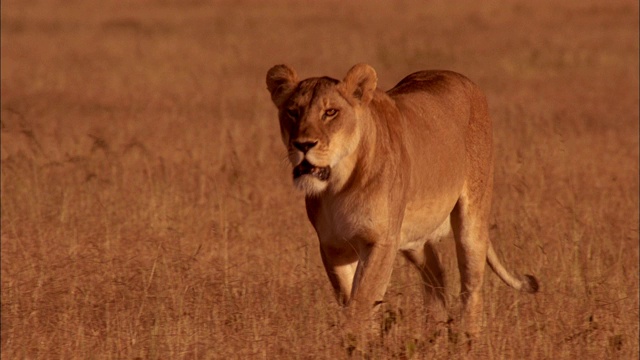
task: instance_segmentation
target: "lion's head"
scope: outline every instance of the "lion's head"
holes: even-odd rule
[[[319,195],[330,185],[339,186],[345,182],[353,168],[352,156],[358,147],[363,133],[362,118],[366,112],[366,107],[372,99],[377,83],[377,77],[373,68],[364,64],[357,64],[349,71],[343,81],[327,77],[311,78],[299,82],[295,70],[285,65],[276,65],[267,72],[266,82],[273,101],[279,111],[279,117],[282,140],[287,148],[289,159],[293,167],[294,185],[308,195]]]

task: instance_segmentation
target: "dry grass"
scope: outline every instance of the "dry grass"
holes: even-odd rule
[[[497,160],[492,239],[510,268],[538,275],[543,289],[535,296],[517,294],[488,273],[485,290],[486,330],[472,351],[472,358],[518,359],[638,358],[638,6],[636,1],[382,2],[339,2],[79,1],[5,1],[1,4],[2,205],[1,209],[2,357],[8,359],[78,359],[345,358],[347,353],[333,333],[338,311],[322,268],[314,234],[303,213],[303,198],[293,191],[273,108],[263,81],[268,67],[287,61],[304,77],[324,74],[341,78],[353,63],[367,61],[377,69],[381,87],[388,88],[405,75],[418,69],[445,68],[460,71],[476,81],[487,92],[494,120]],[[354,357],[414,359],[459,357],[455,333],[447,334],[424,322],[417,275],[399,260],[386,298],[389,332]],[[450,240],[443,243],[450,274],[456,274]]]

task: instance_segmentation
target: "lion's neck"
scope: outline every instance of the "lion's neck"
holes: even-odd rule
[[[355,151],[341,161],[339,169],[336,169],[337,181],[331,184],[327,190],[335,195],[355,189],[360,189],[373,186],[382,178],[389,175],[384,172],[395,172],[401,150],[397,148],[400,144],[395,140],[389,126],[389,122],[398,122],[399,113],[392,100],[384,92],[378,91],[369,105],[359,116],[361,126],[360,141]]]

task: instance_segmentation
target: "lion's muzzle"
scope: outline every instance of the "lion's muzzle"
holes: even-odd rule
[[[325,181],[329,178],[331,170],[329,166],[321,167],[315,166],[309,162],[305,159],[298,165],[293,169],[293,175],[294,179],[298,178],[304,175],[310,175],[322,181]]]

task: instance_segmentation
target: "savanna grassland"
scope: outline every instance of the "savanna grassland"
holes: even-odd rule
[[[386,90],[412,71],[439,68],[462,72],[486,90],[494,123],[496,165],[491,234],[495,247],[509,269],[538,276],[542,289],[537,295],[518,294],[487,270],[485,285],[485,329],[471,350],[470,358],[509,359],[638,359],[638,117],[638,3],[634,1],[388,1],[319,2],[269,1],[71,1],[5,0],[1,7],[1,350],[2,359],[329,359],[349,357],[336,331],[340,313],[321,263],[314,231],[306,219],[303,196],[294,191],[276,117],[264,80],[266,72],[273,64],[288,63],[303,77],[327,75],[340,79],[356,62],[367,62],[377,69],[380,87]],[[456,358],[465,354],[458,332],[426,322],[418,274],[399,257],[386,298],[380,336],[350,355],[355,358],[386,359]],[[455,305],[458,283],[453,241],[449,238],[440,243]]]

